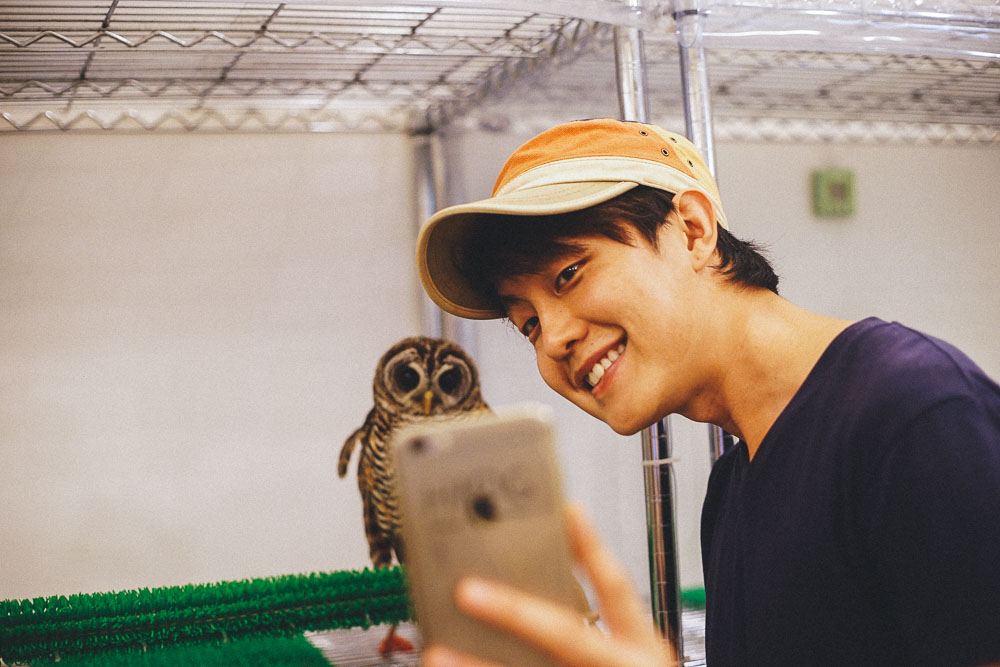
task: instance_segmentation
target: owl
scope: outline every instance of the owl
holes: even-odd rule
[[[471,358],[456,344],[440,339],[419,336],[404,339],[392,346],[378,362],[374,379],[374,405],[361,426],[348,436],[341,450],[338,463],[338,476],[345,477],[354,448],[360,444],[357,478],[363,509],[364,526],[371,560],[375,568],[390,566],[395,553],[397,562],[404,563],[405,555],[399,532],[399,514],[394,485],[394,474],[389,454],[389,444],[396,429],[416,422],[451,418],[489,409],[481,396],[477,370]],[[396,649],[406,649],[405,640],[394,636],[394,627],[381,645],[380,651],[384,654]]]

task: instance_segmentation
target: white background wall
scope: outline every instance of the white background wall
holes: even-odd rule
[[[412,255],[414,221],[413,161],[409,139],[401,135],[145,136],[32,134],[0,137],[0,580],[0,599],[212,581],[368,565],[356,486],[334,474],[340,445],[367,413],[373,367],[384,348],[420,329]],[[767,243],[788,299],[836,316],[894,318],[957,343],[995,377],[1000,376],[998,265],[1000,152],[994,147],[722,144],[717,147],[720,187],[735,233]],[[487,400],[494,404],[540,399],[556,407],[568,493],[586,506],[642,586],[646,570],[639,437],[622,438],[550,393],[537,378],[530,348],[499,322],[470,325]],[[705,427],[675,419],[682,585],[699,585],[698,514],[709,465]],[[486,195],[502,159],[525,137],[487,134],[457,137],[452,149],[453,191],[471,198]],[[842,221],[816,220],[809,211],[809,170],[830,165],[852,168],[856,175],[857,215]]]

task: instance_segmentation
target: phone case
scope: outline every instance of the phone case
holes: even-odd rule
[[[425,645],[439,642],[468,653],[512,665],[546,665],[552,662],[532,647],[460,613],[453,600],[454,585],[466,573],[506,582],[516,587],[582,610],[587,603],[574,577],[563,512],[563,494],[553,441],[553,427],[545,409],[526,407],[503,416],[480,417],[412,428],[393,442],[408,582],[418,627]]]

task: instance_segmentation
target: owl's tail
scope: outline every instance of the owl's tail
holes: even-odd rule
[[[348,436],[343,445],[339,455],[337,470],[339,477],[344,477],[347,473],[349,463],[355,447],[358,441],[367,429],[374,415],[375,409],[374,406],[367,416],[362,426],[357,429]]]
[[[338,476],[342,478],[346,475],[351,457],[357,441],[362,431],[363,427],[354,431],[346,440],[343,445],[339,456],[337,470]]]

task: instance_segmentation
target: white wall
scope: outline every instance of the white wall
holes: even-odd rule
[[[373,365],[386,346],[418,329],[412,254],[413,203],[412,160],[408,138],[396,135],[140,136],[38,134],[0,137],[0,583],[0,599],[359,567],[367,565],[356,487],[334,474],[341,441],[367,413]],[[768,243],[787,297],[807,307],[851,319],[874,314],[904,322],[957,343],[995,377],[1000,376],[1000,349],[992,333],[1000,324],[997,266],[1000,152],[990,147],[776,145],[722,143],[717,153],[723,198],[735,233]],[[622,438],[551,393],[537,377],[529,346],[499,322],[470,325],[488,402],[542,400],[556,407],[568,492],[589,509],[641,585],[646,572],[639,438]],[[672,419],[676,439],[682,586],[699,584],[698,515],[708,469],[706,427]],[[526,136],[486,135],[457,137],[449,152],[455,198],[486,196],[501,161]],[[858,214],[845,221],[816,221],[809,211],[808,172],[826,164],[855,169]]]
[[[371,377],[381,351],[418,327],[413,251],[412,158],[406,136],[7,136],[0,139],[0,464],[0,598],[187,583],[364,566],[367,558],[355,481],[336,479],[336,459],[344,438],[362,422],[371,404]]]

